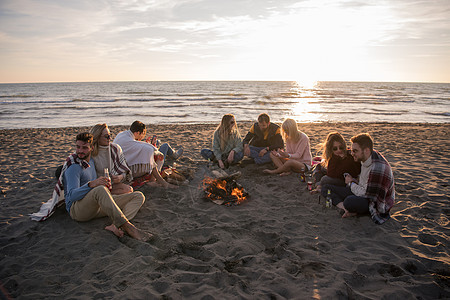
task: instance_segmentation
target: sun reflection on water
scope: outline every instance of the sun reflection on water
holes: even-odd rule
[[[291,92],[297,94],[297,101],[293,105],[290,110],[290,111],[286,117],[292,118],[298,122],[313,122],[322,119],[321,106],[316,99],[318,96],[317,94],[318,82],[314,80],[303,80],[301,81],[294,82]]]
[[[305,79],[303,80],[298,80],[295,82],[298,87],[298,88],[308,90],[314,89],[318,87],[318,81],[317,81],[313,79]]]

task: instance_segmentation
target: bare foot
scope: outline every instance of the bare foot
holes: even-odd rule
[[[147,241],[153,237],[153,235],[147,232],[145,232],[135,227],[132,223],[128,222],[124,224],[121,227],[129,236],[137,240],[142,241]]]
[[[111,231],[113,233],[118,237],[123,237],[124,233],[121,229],[118,228],[113,224],[110,225],[105,227],[105,230]]]
[[[311,196],[312,195],[320,193],[320,187],[318,187],[310,191]]]
[[[357,213],[351,213],[346,210],[345,209],[344,215],[343,213],[342,218],[352,217],[357,215]]]
[[[164,188],[177,189],[180,187],[177,185],[173,185],[175,184],[168,183],[168,185]]]
[[[186,181],[188,182],[187,180],[183,181],[175,179],[169,178],[167,180],[168,183],[173,185],[177,187],[177,189],[179,185],[183,185],[184,184],[185,186]]]
[[[290,172],[284,172],[279,175],[281,176],[287,176],[291,174],[293,172],[288,171]]]
[[[159,183],[159,186],[167,189],[168,188],[172,189],[179,188],[178,186],[171,184],[166,181],[163,181]]]
[[[164,180],[164,182],[148,182],[145,184],[151,187],[157,187],[170,188],[174,188],[172,189],[178,188],[178,186],[171,184]]]

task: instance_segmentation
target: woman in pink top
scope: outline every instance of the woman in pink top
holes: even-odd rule
[[[286,150],[280,149],[277,151],[273,150],[270,155],[272,161],[277,168],[273,170],[266,169],[262,172],[272,174],[288,175],[292,172],[303,173],[311,168],[312,161],[312,157],[310,149],[310,144],[308,136],[302,132],[298,130],[296,122],[292,119],[286,119],[283,123],[281,127],[282,134],[286,144]]]

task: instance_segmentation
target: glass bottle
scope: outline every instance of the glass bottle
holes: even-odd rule
[[[109,173],[109,169],[108,168],[104,168],[104,177],[108,178],[110,181],[111,182],[111,180]],[[109,190],[113,189],[112,188],[112,183],[111,183],[110,184],[108,187]]]
[[[327,194],[325,205],[327,208],[331,208],[332,204],[331,192],[330,189],[328,189]]]

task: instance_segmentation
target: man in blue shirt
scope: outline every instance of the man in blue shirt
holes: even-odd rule
[[[65,201],[67,210],[70,214],[71,218],[77,221],[87,221],[96,218],[108,216],[112,219],[112,224],[104,229],[110,230],[119,237],[122,237],[125,232],[132,237],[139,240],[147,240],[151,235],[136,228],[129,220],[135,216],[145,200],[144,195],[140,192],[135,192],[119,195],[111,195],[110,191],[111,183],[110,178],[104,177],[97,177],[94,162],[91,158],[93,136],[89,133],[79,133],[76,138],[76,154],[71,156],[70,164],[64,172],[63,177]]]

